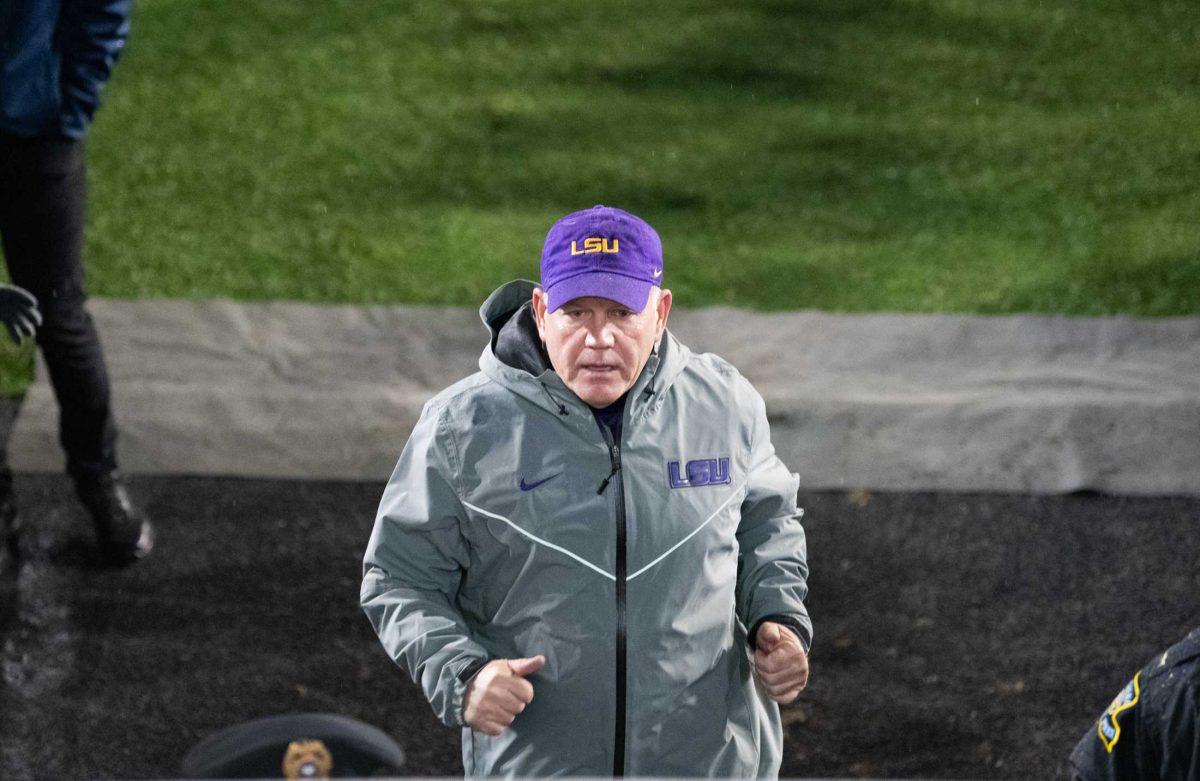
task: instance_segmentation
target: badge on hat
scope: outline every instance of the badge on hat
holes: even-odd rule
[[[289,781],[298,781],[302,779],[329,779],[333,766],[332,754],[321,740],[300,740],[289,743],[282,764],[284,776]]]

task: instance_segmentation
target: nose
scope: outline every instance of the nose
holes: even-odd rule
[[[602,349],[611,348],[614,344],[614,338],[611,325],[606,319],[597,324],[589,327],[588,326],[585,338],[585,347],[593,349]]]

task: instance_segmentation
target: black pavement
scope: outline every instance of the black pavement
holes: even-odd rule
[[[810,604],[816,625],[812,684],[798,704],[784,708],[787,776],[1053,777],[1074,743],[1128,678],[1152,655],[1200,622],[1199,498],[848,493],[803,493],[813,572]],[[357,604],[360,563],[382,484],[138,476],[132,491],[157,522],[160,543],[150,558],[122,571],[100,568],[86,520],[63,477],[25,474],[17,476],[17,496],[26,527],[21,569],[0,577],[3,684],[0,688],[0,778],[169,778],[187,750],[211,731],[257,717],[297,711],[335,712],[379,726],[402,744],[410,775],[460,775],[457,731],[440,726],[418,690],[384,655]]]

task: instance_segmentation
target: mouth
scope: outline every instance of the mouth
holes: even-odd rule
[[[599,374],[603,374],[616,372],[618,367],[610,364],[585,363],[580,366],[581,370],[587,371]]]

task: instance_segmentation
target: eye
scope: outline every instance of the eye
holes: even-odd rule
[[[620,319],[626,319],[634,316],[636,314],[634,312],[628,309],[624,308],[619,308],[613,311],[613,317]]]

